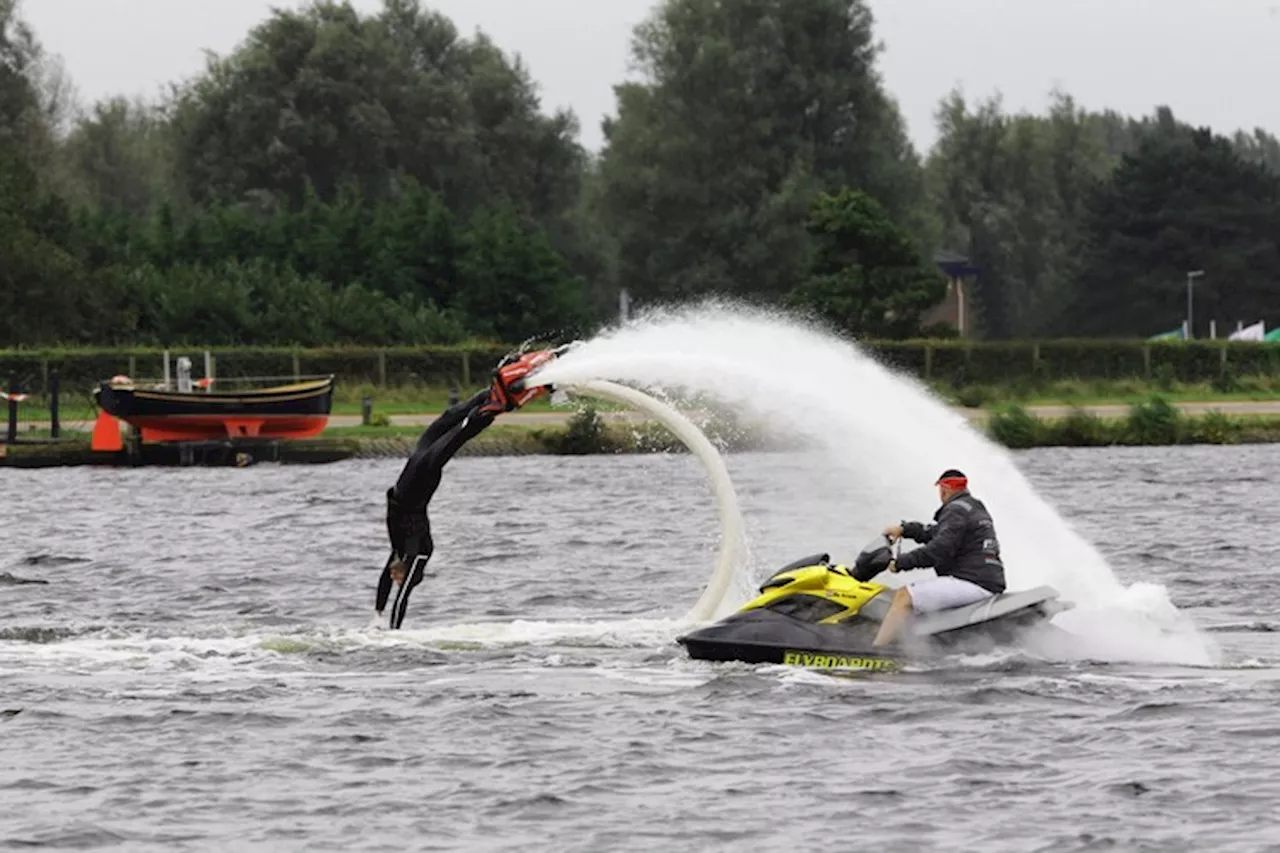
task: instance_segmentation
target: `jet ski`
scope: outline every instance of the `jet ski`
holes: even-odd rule
[[[1044,624],[1073,605],[1059,600],[1059,593],[1050,586],[1005,593],[968,606],[926,614],[913,614],[898,641],[878,648],[872,642],[890,607],[895,588],[872,582],[893,560],[892,542],[883,535],[866,546],[851,567],[831,564],[829,554],[809,555],[782,568],[760,586],[760,595],[733,614],[713,624],[677,638],[693,659],[786,664],[828,669],[895,670],[908,660],[957,651],[979,652],[1014,644],[1022,633]]]

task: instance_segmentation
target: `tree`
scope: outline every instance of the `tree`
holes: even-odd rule
[[[940,272],[923,262],[910,235],[890,220],[881,204],[864,193],[847,189],[835,196],[821,194],[815,203],[807,226],[819,246],[810,279],[792,294],[792,302],[815,311],[834,326],[858,336],[902,338],[919,332],[920,316],[945,297],[945,281]]]
[[[68,181],[67,192],[80,203],[140,215],[146,214],[159,206],[162,198],[172,198],[172,149],[167,126],[159,110],[146,104],[121,98],[112,98],[94,105],[91,112],[77,122],[62,146],[61,156],[66,165]]]
[[[1232,139],[1233,145],[1237,151],[1245,160],[1262,164],[1274,172],[1280,173],[1280,139],[1259,127],[1251,133],[1237,132]]]
[[[58,238],[65,238],[69,230],[64,206],[41,193],[35,173],[18,155],[13,144],[0,141],[0,345],[14,345],[83,339],[89,331],[83,321],[81,302],[84,290],[84,269]]]
[[[1088,252],[1068,313],[1055,330],[1066,334],[1139,336],[1178,325],[1185,314],[1185,276],[1190,269],[1211,271],[1197,286],[1197,328],[1204,334],[1210,317],[1222,322],[1263,319],[1271,326],[1280,322],[1276,282],[1280,280],[1280,176],[1258,163],[1246,162],[1227,139],[1205,129],[1190,131],[1172,122],[1148,133],[1090,201],[1086,221]]]
[[[18,15],[19,0],[0,0],[0,144],[11,145],[18,155],[34,169],[38,180],[45,185],[57,183],[55,169],[58,138],[64,130],[75,108],[75,93],[59,59],[46,53],[31,29]]]
[[[547,334],[574,328],[583,320],[580,283],[571,276],[563,260],[552,248],[544,236],[526,231],[512,210],[499,210],[478,216],[463,239],[463,254],[459,262],[460,287],[455,305],[460,312],[469,317],[474,331],[500,341],[516,341],[536,334]]]
[[[525,216],[543,225],[573,206],[583,154],[574,138],[578,127],[571,113],[542,116],[535,86],[523,66],[510,62],[487,38],[461,39],[447,17],[423,10],[418,0],[386,0],[379,16],[362,17],[348,3],[319,0],[298,11],[276,10],[232,56],[211,62],[207,72],[179,95],[175,111],[178,168],[186,191],[196,202],[239,201],[253,194],[268,194],[292,205],[301,204],[310,188],[327,201],[346,183],[359,187],[366,200],[377,200],[391,194],[403,174],[442,194],[451,209],[466,214],[501,198]]]
[[[681,298],[711,292],[782,297],[806,274],[811,246],[802,224],[817,192],[849,185],[869,192],[901,219],[918,213],[921,199],[918,169],[895,105],[885,96],[876,73],[871,15],[864,0],[666,0],[635,33],[631,53],[644,81],[617,86],[618,118],[605,124],[607,146],[602,155],[602,213],[618,239],[618,282],[640,300]]]
[[[945,246],[967,255],[983,271],[976,297],[978,317],[985,336],[999,338],[1040,335],[1058,319],[1077,271],[1082,238],[1081,224],[1085,203],[1092,188],[1109,174],[1118,158],[1107,149],[1110,129],[1105,119],[1079,109],[1070,97],[1055,92],[1047,116],[1005,115],[998,97],[981,102],[973,111],[960,93],[954,91],[938,108],[939,140],[927,163],[929,185],[942,225]]]
[[[13,145],[22,140],[26,123],[32,119],[38,107],[37,99],[31,76],[33,67],[38,57],[38,47],[30,30],[16,15],[16,0],[0,0],[0,140]]]

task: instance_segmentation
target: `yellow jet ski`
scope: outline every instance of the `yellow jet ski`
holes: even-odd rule
[[[1059,601],[1059,592],[1048,586],[1002,594],[975,604],[928,614],[914,614],[898,643],[876,648],[871,644],[889,609],[895,589],[872,581],[894,558],[890,540],[880,536],[859,554],[853,567],[831,564],[829,554],[818,554],[795,561],[779,570],[760,587],[760,595],[726,618],[678,638],[693,659],[787,664],[828,669],[893,670],[905,661],[945,650],[983,651],[1016,642],[1019,633],[1045,623],[1073,605]]]

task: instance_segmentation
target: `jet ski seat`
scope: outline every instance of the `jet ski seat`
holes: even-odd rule
[[[1072,605],[1059,601],[1059,593],[1051,587],[1043,586],[1027,590],[1004,593],[970,605],[926,614],[917,614],[911,621],[909,631],[916,636],[932,636],[963,628],[979,622],[986,622],[1016,614],[1020,611],[1033,611],[1050,617],[1055,614],[1070,609]]]

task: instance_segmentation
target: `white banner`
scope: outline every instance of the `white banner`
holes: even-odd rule
[[[1238,330],[1230,334],[1229,340],[1236,341],[1263,341],[1265,336],[1265,329],[1264,322],[1260,321],[1259,322],[1247,327]]]

